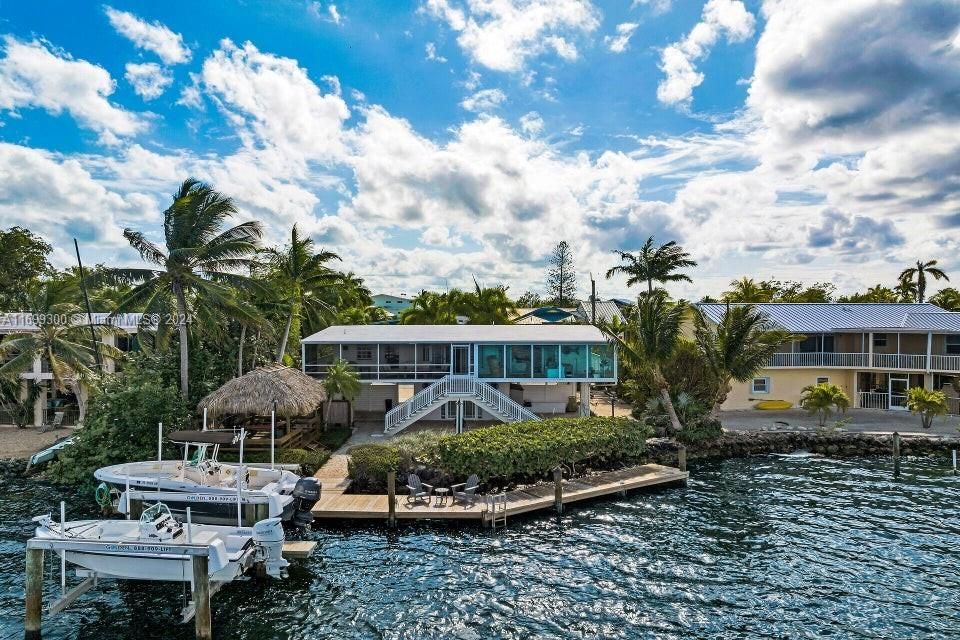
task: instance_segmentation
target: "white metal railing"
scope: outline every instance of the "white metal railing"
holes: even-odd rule
[[[925,370],[927,366],[926,355],[906,354],[889,354],[873,353],[873,368],[907,369],[912,370]]]
[[[768,367],[804,367],[827,368],[832,367],[894,369],[916,371],[930,370],[935,371],[960,371],[960,355],[930,355],[929,368],[926,354],[895,354],[875,353],[871,355],[867,353],[841,353],[815,352],[813,353],[779,353],[772,355]]]
[[[868,354],[858,353],[811,352],[813,353],[778,353],[773,355],[769,366],[774,367],[868,367]]]
[[[418,392],[409,399],[386,413],[384,421],[386,432],[394,432],[404,428],[425,412],[434,408],[444,399],[451,396],[467,396],[501,418],[509,422],[524,420],[540,420],[539,416],[489,384],[470,376],[457,376],[449,375]]]
[[[868,392],[859,392],[859,407],[869,409],[881,409],[886,410],[890,408],[890,397],[888,393]]]
[[[960,355],[932,355],[930,368],[934,370],[945,371],[960,371]]]

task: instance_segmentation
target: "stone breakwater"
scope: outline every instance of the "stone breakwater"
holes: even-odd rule
[[[740,433],[726,433],[715,439],[687,444],[687,460],[733,458],[778,453],[810,452],[832,457],[852,457],[892,455],[893,445],[893,434],[840,433],[832,434],[822,434],[814,432],[744,432]],[[960,438],[952,437],[902,436],[900,451],[902,456],[950,455],[951,449],[960,449]],[[649,461],[672,466],[677,466],[679,444],[675,441],[663,438],[647,440]]]

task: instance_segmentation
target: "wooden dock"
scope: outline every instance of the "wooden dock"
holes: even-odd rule
[[[689,473],[676,468],[653,464],[648,464],[621,470],[603,473],[593,476],[562,481],[560,485],[562,505],[597,497],[625,492],[633,489],[687,481]],[[321,498],[312,509],[315,519],[389,519],[388,495],[356,495],[339,492],[328,493],[324,484]],[[395,515],[397,519],[451,519],[485,521],[488,515],[484,498],[480,495],[473,506],[453,505],[451,499],[441,500],[434,496],[429,504],[408,505],[405,491],[401,494],[398,487]],[[546,483],[505,493],[507,517],[538,510],[556,508],[556,484]]]

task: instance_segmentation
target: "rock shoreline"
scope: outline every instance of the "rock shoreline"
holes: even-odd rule
[[[821,434],[814,432],[727,432],[718,438],[686,445],[688,462],[694,460],[722,459],[781,453],[810,452],[836,458],[893,455],[893,434],[838,433],[834,434]],[[953,437],[931,437],[922,436],[901,436],[901,456],[943,455],[949,457],[951,449],[960,449],[960,439]],[[677,467],[679,443],[671,439],[660,438],[648,440],[648,461]]]

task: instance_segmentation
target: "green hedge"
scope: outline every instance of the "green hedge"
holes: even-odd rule
[[[560,464],[573,464],[590,461],[598,463],[636,462],[646,450],[645,440],[653,433],[645,424],[626,418],[585,417],[576,419],[559,418],[499,425],[475,430],[464,434],[442,438],[435,445],[435,457],[441,470],[454,476],[465,477],[475,473],[485,480],[495,477],[544,474]]]
[[[349,450],[350,458],[348,466],[348,476],[352,479],[354,488],[360,490],[385,490],[387,473],[391,471],[398,472],[400,465],[400,454],[394,447],[377,444],[367,444],[354,447]]]

